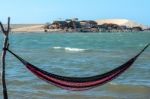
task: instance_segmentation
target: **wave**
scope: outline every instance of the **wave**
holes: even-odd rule
[[[75,48],[67,47],[63,47],[55,46],[57,47],[53,47],[53,49],[61,49],[66,51],[79,52],[86,51],[88,49]]]
[[[66,47],[65,50],[68,51],[85,51],[86,49],[73,48]]]
[[[53,49],[62,49],[62,47],[53,47]]]

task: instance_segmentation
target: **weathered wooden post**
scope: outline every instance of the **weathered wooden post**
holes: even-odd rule
[[[6,50],[9,46],[9,39],[10,25],[10,17],[8,17],[7,29],[6,30],[1,22],[0,23],[0,24],[2,32],[4,35],[3,49],[2,54],[1,60],[2,66],[2,70],[1,74],[2,72],[1,76],[2,74],[2,79],[3,93],[3,99],[8,99],[7,90],[7,88],[5,78],[5,59],[7,50],[6,52]]]

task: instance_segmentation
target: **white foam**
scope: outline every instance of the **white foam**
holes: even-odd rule
[[[73,51],[77,52],[81,51],[85,51],[86,49],[74,48],[66,47],[65,50],[68,51]]]
[[[52,47],[55,49],[59,49],[63,48],[58,46],[56,47]]]
[[[78,52],[85,51],[87,49],[75,48],[67,47],[63,47],[55,46],[57,47],[53,47],[53,49],[57,49],[60,50],[61,49],[67,51]]]
[[[118,84],[114,82],[110,82],[111,85],[118,85]]]

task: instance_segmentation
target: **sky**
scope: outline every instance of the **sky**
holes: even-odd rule
[[[11,23],[19,24],[24,23],[44,23],[51,22],[54,20],[64,20],[70,18],[79,18],[79,20],[88,20],[107,19],[128,19],[146,25],[150,25],[150,12],[149,14],[150,8],[150,0],[0,0],[0,21],[5,22],[6,22],[8,16],[12,17],[11,18]]]

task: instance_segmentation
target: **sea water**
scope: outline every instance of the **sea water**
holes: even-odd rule
[[[10,34],[10,40],[9,38],[10,45],[10,49],[31,63],[49,72],[65,76],[71,76],[80,77],[91,76],[104,73],[122,64],[138,53],[146,44],[150,43],[150,33],[146,32],[139,32],[135,33],[16,33]],[[97,87],[93,89],[85,91],[70,91],[59,88],[45,82],[38,78],[25,68],[15,57],[8,53],[6,59],[6,79],[8,91],[9,99],[150,99],[150,46],[137,60],[127,71],[114,80],[102,86]],[[2,50],[3,37],[0,33],[0,46]],[[0,81],[0,99],[2,99],[2,84]]]

